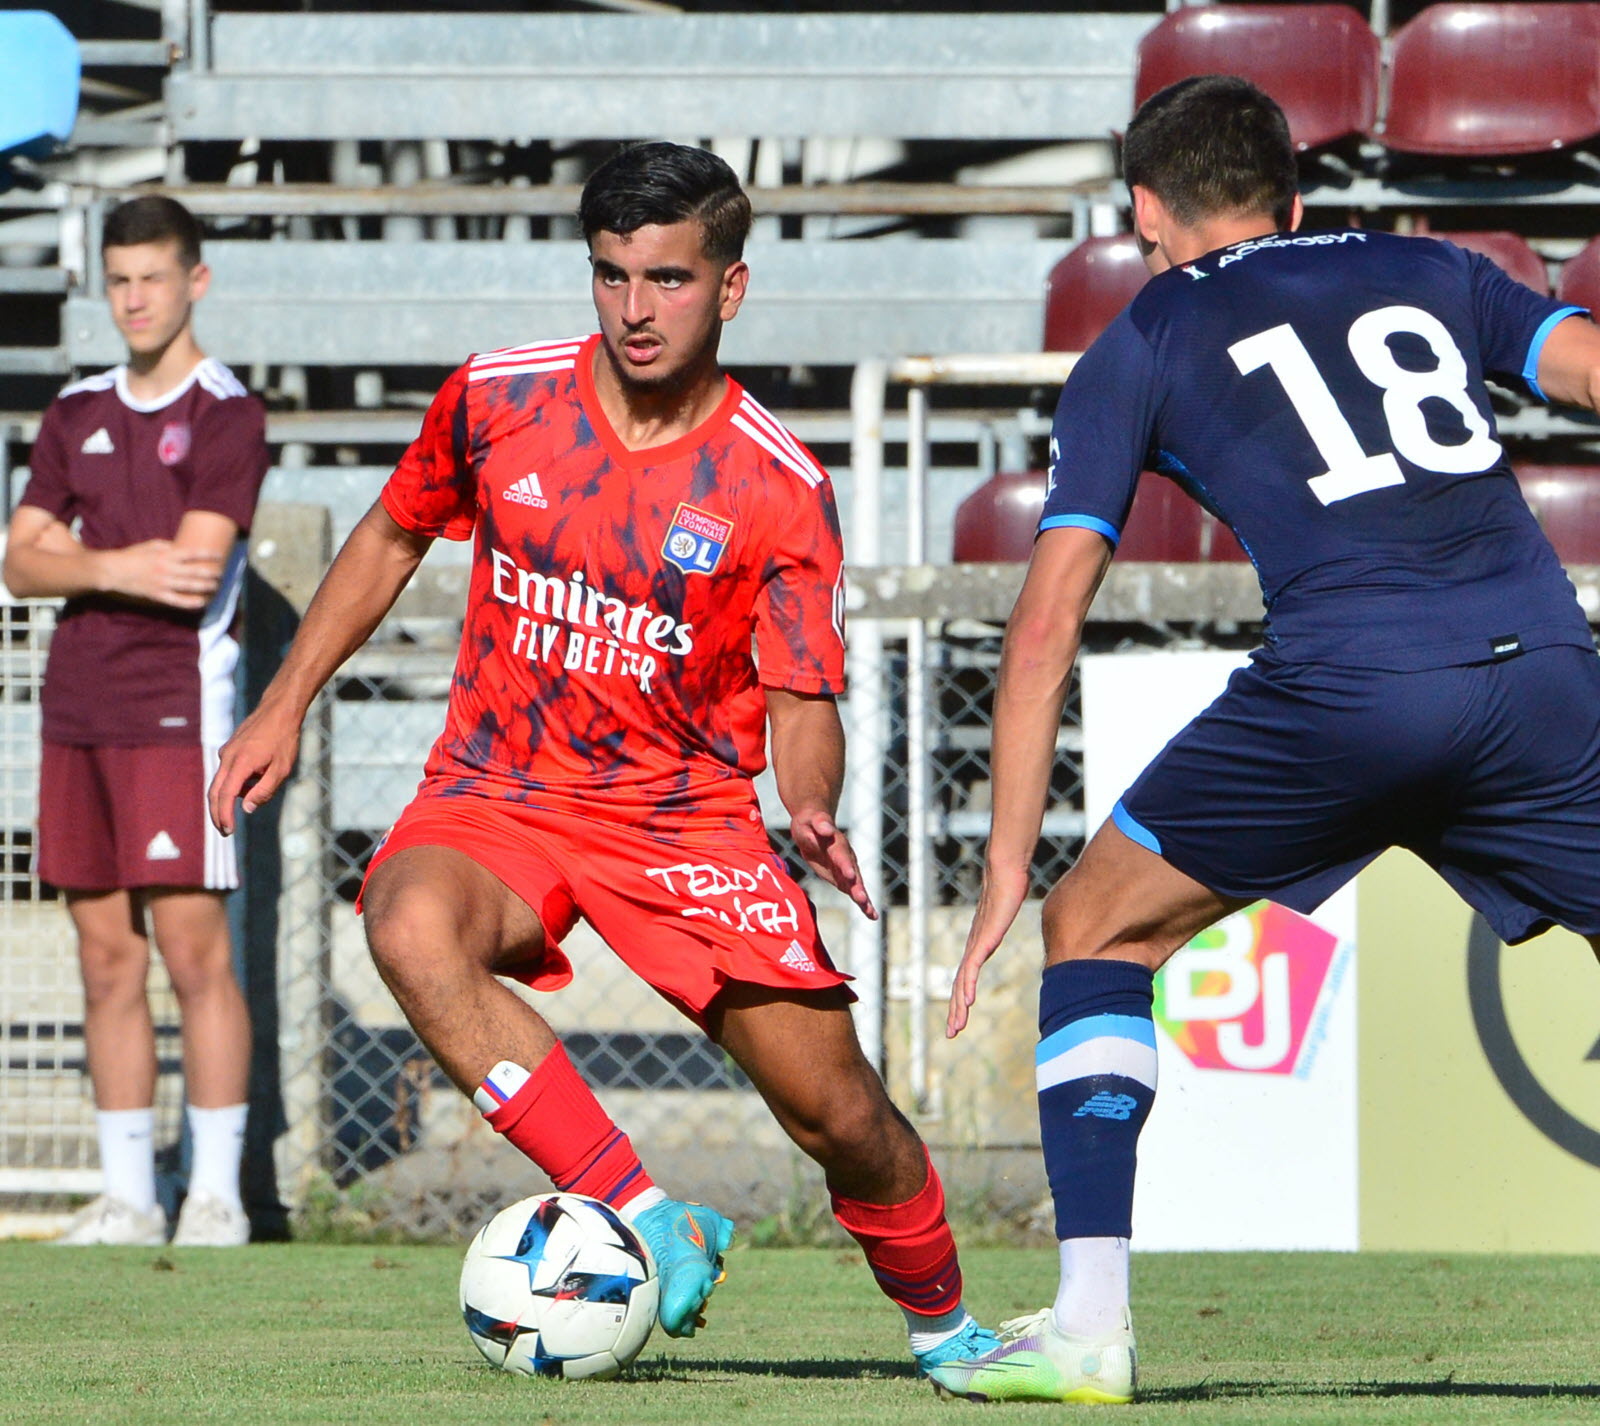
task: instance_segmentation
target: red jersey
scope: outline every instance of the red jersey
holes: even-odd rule
[[[499,796],[631,825],[648,834],[715,843],[761,826],[750,777],[765,765],[765,688],[830,694],[843,690],[842,547],[830,480],[809,452],[731,378],[716,411],[692,433],[661,447],[630,452],[610,428],[593,387],[597,336],[476,355],[450,377],[430,407],[423,429],[382,492],[383,505],[397,522],[418,534],[477,540],[464,627],[444,731],[427,762],[427,791]]]
[[[206,357],[176,389],[153,401],[137,401],[127,390],[124,366],[66,386],[44,414],[30,460],[30,478],[20,503],[41,508],[66,524],[80,519],[79,540],[89,549],[113,549],[174,535],[188,509],[217,512],[247,531],[268,466],[263,407],[221,363]],[[231,729],[237,647],[229,632],[245,570],[244,543],[237,543],[217,593],[204,611],[187,611],[90,594],[66,600],[51,642],[41,699],[43,737],[54,744],[111,746],[220,743]]]

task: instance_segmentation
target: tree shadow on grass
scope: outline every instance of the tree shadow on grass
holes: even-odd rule
[[[1600,1399],[1600,1384],[1582,1383],[1464,1382],[1449,1377],[1428,1381],[1381,1381],[1266,1383],[1259,1381],[1223,1381],[1207,1379],[1191,1386],[1141,1390],[1139,1400],[1144,1404],[1240,1399],[1323,1398],[1373,1399],[1414,1397],[1461,1398],[1479,1397],[1525,1399],[1570,1398]]]

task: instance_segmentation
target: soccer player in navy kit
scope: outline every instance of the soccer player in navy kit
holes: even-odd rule
[[[1522,288],[1486,259],[1443,242],[1350,230],[1300,235],[1295,159],[1281,111],[1243,80],[1211,76],[1176,83],[1147,101],[1127,129],[1123,165],[1152,279],[1085,355],[1066,383],[1054,421],[1049,490],[1030,567],[1006,634],[995,707],[993,824],[982,893],[951,997],[947,1033],[964,1028],[982,970],[1023,903],[1044,807],[1055,738],[1084,619],[1119,536],[1142,467],[1175,480],[1232,528],[1256,565],[1267,605],[1264,647],[1139,777],[1043,906],[1046,953],[1036,1062],[1044,1156],[1056,1208],[1062,1275],[1055,1304],[1012,1325],[1001,1349],[933,1372],[942,1389],[973,1398],[1129,1402],[1137,1384],[1127,1270],[1136,1141],[1155,1094],[1152,973],[1205,926],[1263,896],[1308,912],[1390,845],[1406,846],[1427,861],[1511,943],[1558,923],[1600,943],[1600,659],[1577,597],[1522,499],[1496,436],[1484,375],[1593,410],[1600,395],[1600,334],[1583,313]]]
[[[110,311],[129,348],[126,364],[68,385],[46,411],[32,452],[29,483],[10,522],[4,565],[6,587],[19,597],[64,597],[41,693],[43,749],[39,805],[38,875],[63,890],[77,936],[85,992],[84,1041],[95,1100],[104,1189],[58,1240],[70,1244],[163,1243],[168,1225],[155,1196],[152,1135],[157,1056],[145,989],[151,927],[179,1001],[193,1157],[188,1191],[173,1240],[180,1245],[234,1246],[249,1239],[238,1183],[250,1058],[250,1019],[234,973],[224,894],[239,883],[231,847],[205,817],[205,785],[232,722],[237,648],[229,632],[244,571],[243,542],[267,468],[263,408],[224,366],[202,353],[191,329],[192,310],[208,285],[196,220],[172,199],[149,194],[111,211],[103,229],[104,270]]]

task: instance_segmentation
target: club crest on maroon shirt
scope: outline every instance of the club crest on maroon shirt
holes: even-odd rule
[[[164,426],[158,443],[157,452],[162,463],[170,467],[180,462],[189,452],[191,441],[191,428],[187,422],[171,422]]]

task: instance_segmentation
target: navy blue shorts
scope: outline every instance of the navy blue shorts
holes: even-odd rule
[[[1428,863],[1511,944],[1558,924],[1588,936],[1600,934],[1600,657],[1578,647],[1552,647],[1497,662],[1404,673],[1277,662],[1263,656],[1233,675],[1224,693],[1170,742],[1127,791],[1112,815],[1121,830],[1209,889],[1224,897],[1267,898],[1309,912],[1390,845],[1408,848]]]

